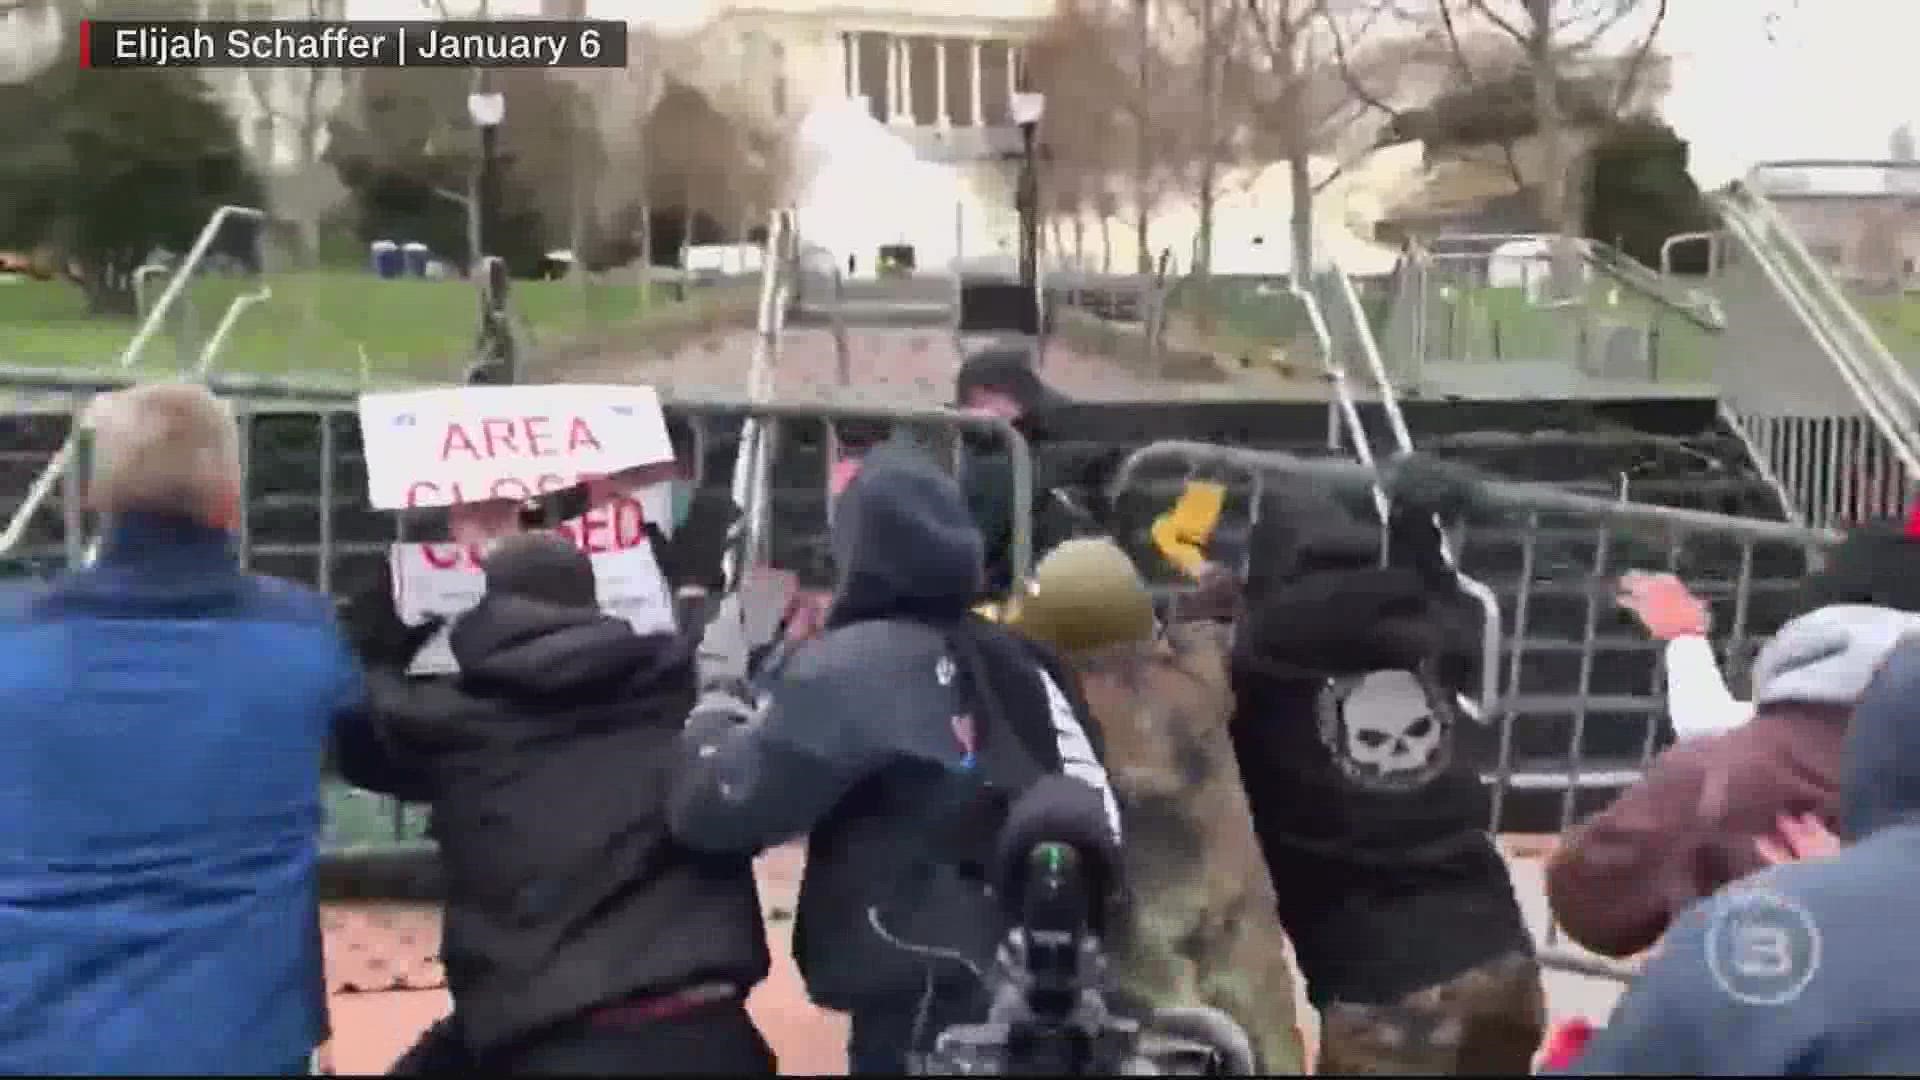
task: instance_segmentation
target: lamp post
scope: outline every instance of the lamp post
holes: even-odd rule
[[[498,227],[499,179],[498,131],[505,114],[504,94],[483,90],[468,95],[468,112],[480,134],[480,156],[474,212],[477,218],[479,270],[483,274],[479,360],[469,373],[470,383],[516,382],[515,357],[506,315],[507,277],[503,261],[489,254]]]
[[[1036,131],[1045,109],[1045,95],[1037,92],[1018,92],[1011,96],[1011,112],[1022,138],[1022,163],[1016,205],[1020,218],[1019,274],[1021,284],[1029,288],[1038,288],[1039,204],[1037,168]]]

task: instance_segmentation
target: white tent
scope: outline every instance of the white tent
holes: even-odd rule
[[[961,187],[952,169],[920,159],[913,147],[870,116],[864,97],[823,103],[803,119],[798,131],[799,183],[796,205],[799,228],[807,243],[828,249],[843,266],[852,255],[863,275],[871,270],[882,245],[911,244],[919,267],[943,266],[953,258],[955,209],[961,198]]]
[[[1518,288],[1524,291],[1529,300],[1539,301],[1545,298],[1552,271],[1552,253],[1549,237],[1530,236],[1511,240],[1496,247],[1488,254],[1487,271],[1487,285],[1496,288]]]

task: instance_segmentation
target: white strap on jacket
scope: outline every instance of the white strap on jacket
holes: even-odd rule
[[[1710,644],[1703,636],[1674,638],[1666,647],[1667,707],[1678,739],[1686,739],[1721,733],[1735,729],[1750,720],[1754,711],[1753,704],[1735,699],[1728,688]]]
[[[1107,772],[1094,753],[1090,740],[1063,690],[1043,668],[1040,673],[1047,694],[1050,714],[1064,773],[1093,787],[1100,793],[1110,828],[1116,840],[1122,837],[1119,807]]]

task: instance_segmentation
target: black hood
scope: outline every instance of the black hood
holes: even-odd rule
[[[905,445],[889,443],[869,453],[856,477],[836,502],[831,540],[839,578],[828,626],[838,626],[867,619],[907,616],[950,618],[964,614],[978,594],[982,576],[982,540],[957,484],[924,454]]]
[[[955,403],[963,404],[968,393],[977,388],[991,388],[1009,396],[1021,406],[1025,419],[1069,403],[1068,399],[1044,383],[1034,369],[1031,350],[1016,346],[993,346],[972,354],[961,365],[955,381]]]
[[[1362,519],[1346,502],[1323,490],[1301,484],[1274,484],[1259,498],[1243,544],[1247,560],[1245,589],[1249,603],[1257,603],[1267,594],[1291,584],[1308,575],[1330,571],[1361,570],[1380,565],[1381,539],[1379,527]]]
[[[632,693],[637,694],[694,682],[692,655],[687,643],[674,635],[640,636],[626,620],[593,609],[556,606],[512,595],[490,595],[455,622],[448,642],[460,669],[462,686],[477,692],[561,707]]]
[[[1394,514],[1389,564],[1383,565],[1380,525],[1363,517],[1360,508],[1316,487],[1280,485],[1264,494],[1249,533],[1242,617],[1234,658],[1254,676],[1276,664],[1281,669],[1328,676],[1358,675],[1380,670],[1424,670],[1454,691],[1467,690],[1478,667],[1481,617],[1477,604],[1459,588],[1440,551],[1440,537],[1430,520],[1416,513]]]

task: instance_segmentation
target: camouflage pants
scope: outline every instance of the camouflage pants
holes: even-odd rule
[[[1528,1076],[1545,1030],[1545,1001],[1539,966],[1532,957],[1516,953],[1473,969],[1453,979],[1387,1005],[1363,1005],[1334,1001],[1324,1010],[1317,1073],[1329,1075],[1407,1075]]]

